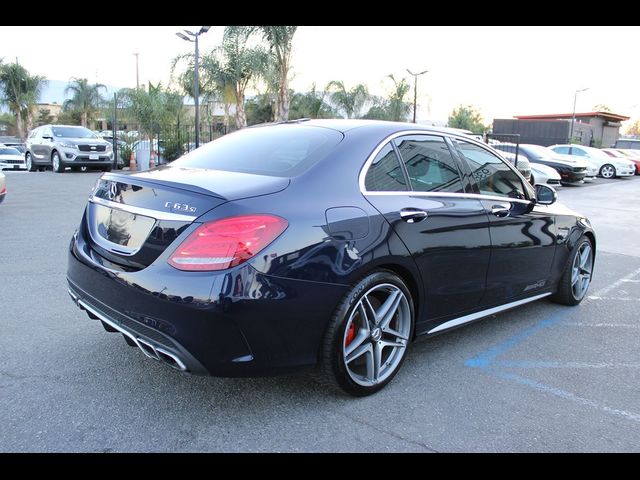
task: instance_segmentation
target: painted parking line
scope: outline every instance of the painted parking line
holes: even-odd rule
[[[640,414],[611,407],[607,405],[540,382],[505,370],[509,368],[517,368],[531,371],[533,369],[635,369],[640,368],[640,363],[598,363],[516,360],[501,360],[497,358],[513,349],[530,337],[547,329],[556,326],[580,326],[615,328],[638,328],[638,325],[630,324],[603,323],[591,324],[566,320],[570,313],[576,311],[571,309],[564,309],[557,313],[518,333],[469,359],[464,362],[465,366],[481,370],[486,373],[496,377],[514,382],[532,389],[599,410],[599,411],[635,422],[640,423]],[[612,300],[618,297],[605,297],[608,293],[625,283],[640,283],[640,279],[635,278],[640,274],[640,268],[599,290],[592,296],[584,300]]]

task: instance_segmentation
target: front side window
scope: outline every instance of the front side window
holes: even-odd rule
[[[407,171],[413,191],[430,192],[444,192],[463,193],[464,191],[458,169],[454,159],[446,143],[442,137],[430,135],[408,135],[397,138],[395,141]]]
[[[477,184],[481,194],[503,196],[511,198],[523,199],[527,198],[523,184],[518,174],[507,164],[494,154],[479,146],[456,138],[455,143],[468,165]]]
[[[365,179],[365,186],[367,191],[406,191],[407,187],[403,172],[397,156],[391,144],[387,143],[375,157],[368,170]]]

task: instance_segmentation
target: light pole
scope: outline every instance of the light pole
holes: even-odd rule
[[[177,36],[186,41],[195,42],[195,54],[194,77],[194,90],[195,112],[195,147],[199,148],[199,56],[198,37],[202,34],[206,33],[210,28],[210,26],[202,26],[200,30],[195,33],[188,30],[183,30],[187,35],[181,32],[176,33]]]
[[[414,95],[413,116],[413,123],[416,123],[416,118],[417,98],[417,77],[428,72],[428,70],[426,70],[422,72],[414,74],[408,69],[407,68],[407,72],[414,77]]]
[[[576,90],[574,96],[574,101],[572,117],[569,139],[569,143],[572,143],[575,118],[576,105],[577,99],[577,94],[584,91],[589,90],[589,86],[587,88]]]

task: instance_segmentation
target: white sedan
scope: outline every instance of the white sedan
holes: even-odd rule
[[[573,145],[553,145],[549,147],[557,153],[566,154],[570,156],[585,159],[595,165],[598,169],[599,175],[604,178],[611,178],[623,176],[633,176],[635,173],[635,166],[632,161],[619,158],[611,157],[601,150],[596,148],[575,144]]]
[[[0,202],[1,204],[6,195],[6,179],[4,173],[0,172]]]
[[[557,170],[551,167],[542,164],[530,162],[531,172],[531,184],[542,184],[553,185],[557,187],[561,185],[561,179],[560,175]]]
[[[18,169],[26,169],[26,165],[25,158],[18,150],[12,147],[0,146],[0,170],[11,169],[11,170]]]

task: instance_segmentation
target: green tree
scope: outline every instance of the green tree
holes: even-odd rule
[[[251,46],[249,40],[254,29],[246,26],[227,26],[224,32],[222,45],[208,57],[212,70],[220,72],[220,76],[232,87],[236,102],[236,128],[244,128],[247,124],[244,106],[245,100],[245,91],[251,80],[259,78],[264,74],[268,61],[269,53],[260,46]]]
[[[625,131],[625,134],[629,135],[640,136],[640,119],[636,120],[627,127]]]
[[[596,112],[607,112],[611,113],[612,111],[610,107],[604,104],[597,104],[593,107],[593,111]]]
[[[296,26],[259,26],[258,28],[269,45],[274,61],[277,83],[277,98],[275,112],[275,121],[286,121],[289,117],[290,100],[288,83],[289,79],[290,63],[293,38],[298,27]]]
[[[410,89],[410,86],[404,77],[399,81],[396,80],[393,75],[388,75],[388,78],[392,80],[393,84],[393,89],[388,98],[387,109],[389,119],[393,121],[406,121],[410,111],[411,111],[411,103],[404,100]]]
[[[449,116],[447,126],[449,127],[469,130],[475,134],[480,134],[484,133],[486,129],[483,123],[483,120],[481,115],[476,108],[471,105],[464,106],[460,105],[458,108],[454,109],[451,115]]]
[[[14,115],[16,119],[16,126],[18,137],[24,138],[26,132],[29,128],[36,105],[43,88],[47,82],[44,76],[32,75],[23,67],[17,63],[9,64],[0,63],[0,102],[8,107]]]
[[[305,93],[293,93],[291,97],[289,117],[293,119],[306,118],[333,118],[337,116],[335,111],[326,101],[329,93],[326,89],[322,91],[316,90],[316,84],[313,83],[310,91]]]
[[[182,95],[176,92],[163,88],[161,83],[154,85],[149,81],[146,91],[144,88],[130,89],[123,89],[118,92],[119,103],[126,108],[127,116],[137,122],[143,133],[151,140],[155,132],[159,130],[162,125],[177,123],[178,119],[183,116],[185,112]]]
[[[330,98],[337,108],[345,114],[347,118],[358,118],[365,104],[371,100],[371,98],[365,85],[361,84],[355,85],[352,89],[347,90],[343,82],[335,80],[328,83],[326,89],[331,92]]]
[[[49,109],[45,108],[41,108],[39,109],[38,110],[38,116],[36,120],[36,126],[46,125],[47,124],[51,124],[54,122],[55,118],[51,113]]]
[[[68,110],[74,110],[80,113],[80,119],[82,127],[87,127],[93,119],[95,114],[99,112],[104,100],[100,93],[100,89],[106,90],[106,86],[98,83],[91,86],[86,78],[73,78],[65,89],[65,95],[71,91],[72,97],[64,102],[63,109]]]
[[[269,122],[273,121],[273,105],[270,96],[267,94],[261,94],[247,101],[245,105],[247,124],[252,125]]]

